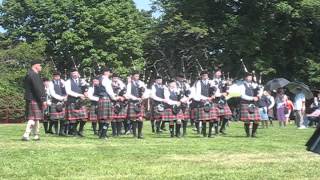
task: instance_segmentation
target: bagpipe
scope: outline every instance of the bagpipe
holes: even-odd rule
[[[141,81],[139,81],[138,86],[138,98],[142,98],[144,94],[146,91],[146,85]],[[133,101],[134,103],[134,110],[136,113],[140,113],[141,111],[142,104],[142,100],[136,100],[138,101]]]
[[[81,109],[86,103],[86,100],[84,99],[79,98],[81,97],[70,97],[69,95],[69,103],[73,103],[74,104],[74,108],[77,110]],[[90,85],[84,80],[86,79],[80,79],[80,82],[81,94],[85,94],[88,90]]]
[[[124,97],[127,92],[127,88],[125,87],[121,88],[120,83],[115,84],[113,83],[112,85],[114,92],[117,96]],[[119,114],[123,109],[124,108],[126,107],[128,103],[126,99],[125,101],[113,101],[113,103],[115,110],[114,109],[115,114]]]
[[[173,114],[176,115],[182,110],[182,111],[186,109],[187,108],[187,104],[183,103],[180,103],[180,105],[175,104],[171,106]],[[185,95],[186,94],[182,91],[178,91],[177,96],[177,101],[179,101],[180,102]]]

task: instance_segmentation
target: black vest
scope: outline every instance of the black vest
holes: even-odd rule
[[[99,97],[110,97],[106,90],[106,89],[102,84],[103,76],[100,76],[99,79],[99,86],[97,88],[97,93]]]
[[[76,83],[74,79],[70,79],[71,85],[71,89],[72,91],[77,93],[82,94],[81,84],[80,83],[80,79],[78,80],[79,82],[79,84]]]
[[[62,86],[62,84],[61,80],[58,80],[59,84],[59,85],[55,83],[55,80],[52,81],[52,82],[54,86],[54,89],[55,93],[61,96],[65,96],[66,94],[65,88]]]
[[[206,96],[204,97],[209,97],[209,88],[210,86],[208,81],[207,85],[204,84],[202,80],[200,80],[201,88],[201,95]]]
[[[164,88],[156,84],[157,85],[154,85],[156,89],[156,96],[160,98],[164,99]]]
[[[253,97],[254,95],[254,88],[249,86],[247,83],[244,83],[245,89],[245,93],[248,97],[249,96]]]
[[[136,83],[132,82],[131,90],[131,94],[136,97],[139,97],[139,87],[140,86],[136,85]]]

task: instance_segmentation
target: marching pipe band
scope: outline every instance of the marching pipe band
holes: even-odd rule
[[[84,137],[84,128],[87,121],[91,122],[92,129],[93,133],[101,139],[108,139],[108,129],[111,124],[112,136],[115,137],[125,134],[132,134],[134,138],[144,139],[142,132],[144,120],[147,119],[151,121],[152,132],[158,134],[162,133],[163,126],[167,123],[169,123],[170,137],[179,137],[187,135],[187,128],[188,122],[194,122],[198,133],[205,137],[212,137],[222,134],[226,134],[226,126],[233,115],[227,100],[231,97],[239,97],[241,100],[241,119],[244,123],[245,132],[248,137],[256,137],[256,133],[260,117],[259,111],[260,106],[259,101],[262,97],[263,87],[261,84],[261,73],[259,82],[254,74],[248,72],[243,61],[241,61],[246,73],[244,80],[237,89],[238,95],[234,96],[234,91],[231,87],[235,86],[228,74],[227,79],[219,66],[211,73],[215,76],[210,80],[208,71],[203,70],[200,74],[200,78],[192,86],[188,83],[183,74],[179,74],[165,86],[162,77],[158,76],[149,90],[147,84],[140,80],[140,73],[135,71],[128,78],[126,83],[117,75],[113,73],[111,68],[106,68],[102,70],[100,75],[90,70],[90,75],[95,74],[96,76],[91,79],[87,78],[82,79],[77,68],[71,70],[69,79],[65,81],[61,78],[59,72],[53,72],[53,78],[48,85],[48,97],[47,102],[51,101],[49,108],[48,117],[50,124],[45,126],[45,133],[53,133],[52,126],[54,127],[54,133],[61,136],[65,136],[70,135]],[[251,134],[249,131],[250,122],[253,122]]]

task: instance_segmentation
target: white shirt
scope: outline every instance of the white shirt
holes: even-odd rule
[[[112,85],[112,83],[111,79],[107,78],[109,77],[103,76],[102,77],[102,83],[101,83],[104,87],[106,91],[110,97],[111,99],[116,100],[116,95],[113,90]]]
[[[304,102],[306,101],[305,96],[303,93],[299,93],[295,96],[294,103],[294,110],[303,110],[301,109],[305,107],[303,107],[303,102]]]
[[[99,97],[98,96],[94,96],[94,88],[92,85],[90,88],[89,86],[88,92],[88,96],[89,100],[94,101],[99,101]]]
[[[273,96],[270,95],[266,97],[269,99],[271,103],[268,108],[268,109],[272,109],[273,108],[275,104],[275,100]]]
[[[49,92],[52,97],[60,101],[63,101],[64,100],[64,96],[62,96],[56,93],[54,89],[54,84],[51,80],[49,83]],[[65,83],[63,79],[62,81],[61,79],[62,87],[65,86]]]

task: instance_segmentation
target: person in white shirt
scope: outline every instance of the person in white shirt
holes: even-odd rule
[[[169,87],[165,89],[164,94],[166,105],[165,111],[164,111],[162,120],[169,122],[169,126],[171,137],[175,136],[179,138],[181,133],[180,132],[182,121],[184,119],[184,115],[182,110],[181,108],[181,104],[187,100],[184,96],[179,90],[175,81],[170,81],[168,86]]]
[[[84,104],[83,105],[83,100],[85,100],[87,95],[86,88],[88,84],[85,80],[80,78],[80,74],[76,68],[71,70],[71,77],[65,83],[65,87],[66,93],[68,96],[67,101],[66,114],[66,118],[69,122],[71,134],[75,136],[78,135],[83,138],[84,125],[85,126],[87,118],[87,110]],[[80,124],[79,130],[77,130],[77,126]]]
[[[125,84],[120,78],[117,74],[113,74],[112,81],[112,87],[114,92],[119,98],[119,100],[117,101],[113,101],[112,100],[114,109],[113,114],[113,119],[111,123],[112,129],[112,135],[113,137],[120,136],[121,134],[122,124],[127,118],[127,100],[125,94],[126,96],[126,86]]]
[[[219,121],[223,122],[221,124],[220,132],[221,134],[225,134],[226,125],[231,117],[232,117],[232,113],[230,108],[227,102],[226,98],[228,94],[227,87],[228,86],[227,82],[222,79],[222,73],[220,68],[218,68],[214,73],[214,77],[212,81],[217,89],[215,96],[216,97],[214,101],[218,108],[218,118],[214,125],[215,130],[215,134],[218,135],[219,133]]]
[[[195,100],[194,117],[197,123],[201,122],[202,124],[202,135],[207,138],[206,126],[207,122],[209,122],[209,132],[208,137],[212,137],[212,129],[215,121],[217,120],[218,116],[217,108],[213,105],[213,101],[215,93],[215,91],[214,87],[210,83],[207,71],[202,71],[201,74],[201,80],[198,80],[194,85],[194,90],[193,99]]]
[[[162,77],[158,76],[159,77],[156,77],[155,82],[152,86],[151,89],[151,95],[152,103],[151,112],[152,116],[151,121],[152,132],[154,133],[155,131],[158,135],[161,131],[160,127],[161,123],[164,109],[164,107],[165,100],[164,93],[166,87],[163,84],[163,82]]]
[[[145,95],[148,94],[146,85],[141,81],[140,80],[140,73],[136,71],[134,71],[131,75],[131,79],[128,83],[127,87],[127,91],[126,98],[127,96],[129,102],[128,107],[128,118],[131,122],[132,126],[133,137],[137,137],[139,139],[143,139],[142,132],[143,125],[144,111],[144,107],[143,100],[147,98]],[[138,136],[137,133],[137,128],[138,130]]]
[[[92,129],[94,133],[94,135],[98,135],[97,129],[98,115],[98,104],[99,98],[98,93],[99,79],[98,77],[94,77],[92,81],[92,85],[89,87],[88,92],[88,99],[89,99],[91,103],[90,102],[90,107],[89,112],[88,119],[91,123],[92,125]]]
[[[98,93],[99,97],[98,106],[98,119],[100,124],[101,122],[101,128],[102,126],[101,132],[99,138],[107,140],[108,138],[107,134],[109,126],[113,119],[113,110],[112,101],[116,101],[120,99],[122,97],[117,96],[114,92],[112,86],[112,80],[110,79],[112,75],[112,69],[110,68],[105,68],[102,75],[99,79],[99,88]]]
[[[187,132],[187,128],[188,120],[191,120],[191,110],[190,106],[192,97],[192,91],[190,86],[187,80],[185,79],[184,74],[181,73],[176,76],[176,81],[177,87],[184,95],[186,99],[186,102],[182,104],[182,110],[184,114],[184,117],[182,121],[182,135],[183,137],[186,136]]]
[[[245,81],[241,88],[241,116],[240,118],[244,123],[245,130],[247,137],[250,137],[250,123],[253,122],[251,137],[256,137],[256,132],[258,128],[260,119],[260,115],[258,106],[256,105],[258,100],[259,100],[258,94],[255,93],[255,88],[252,81],[253,77],[254,76],[250,73],[246,73],[245,77]]]
[[[274,117],[274,112],[275,100],[273,96],[272,97],[272,92],[270,91],[266,91],[266,95],[268,99],[268,112],[269,122],[271,126],[273,126],[273,122],[275,115]],[[268,122],[266,122],[266,126],[268,126]]]
[[[304,124],[305,108],[305,100],[306,102],[305,96],[302,91],[301,89],[298,89],[299,92],[295,95],[294,104],[294,108],[296,119],[296,124],[299,129],[304,129],[306,128]]]
[[[65,81],[61,79],[60,74],[59,72],[54,72],[53,75],[53,80],[49,82],[49,91],[50,95],[52,98],[52,102],[50,108],[50,121],[48,133],[53,133],[52,130],[52,126],[54,126],[55,132],[57,135],[58,133],[58,124],[60,121],[59,136],[65,136],[66,127],[65,118],[65,113],[64,102],[68,101],[67,100],[67,97],[65,89]]]

